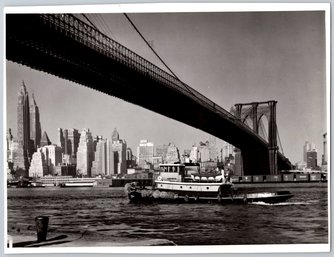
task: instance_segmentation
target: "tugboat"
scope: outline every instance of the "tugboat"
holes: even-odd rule
[[[230,203],[242,203],[255,202],[276,203],[285,201],[294,196],[289,191],[267,192],[245,194],[239,193],[230,180],[230,176],[223,169],[219,172],[211,173],[199,173],[193,170],[188,170],[185,168],[185,164],[161,164],[159,175],[155,181],[152,188],[145,188],[138,186],[135,182],[125,185],[125,190],[128,195],[130,202],[207,202]]]

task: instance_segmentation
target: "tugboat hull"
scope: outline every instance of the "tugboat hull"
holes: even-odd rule
[[[288,191],[266,192],[246,194],[242,194],[234,193],[233,190],[218,190],[214,193],[210,191],[209,195],[206,191],[205,193],[184,191],[161,190],[157,189],[147,189],[136,189],[128,192],[128,195],[130,202],[135,203],[203,203],[236,204],[243,204],[255,202],[262,202],[272,204],[277,203],[284,202],[294,196]]]

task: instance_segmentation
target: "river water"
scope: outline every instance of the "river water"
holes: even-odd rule
[[[49,228],[56,233],[62,233],[81,234],[88,231],[89,236],[97,241],[101,238],[116,241],[121,238],[136,239],[167,239],[178,245],[216,245],[283,244],[328,243],[328,209],[327,188],[323,187],[299,188],[283,188],[293,193],[294,197],[283,203],[271,205],[262,203],[242,205],[196,204],[130,204],[122,188],[65,188],[53,187],[51,188],[11,188],[7,189],[8,224],[24,224],[34,226],[34,218],[39,215],[46,215],[50,217]]]

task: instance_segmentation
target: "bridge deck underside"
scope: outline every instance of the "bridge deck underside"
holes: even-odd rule
[[[20,63],[31,67],[86,86],[135,104],[207,132],[232,144],[241,149],[244,160],[244,174],[268,174],[269,170],[268,146],[251,133],[222,114],[213,112],[200,103],[157,80],[110,58],[68,37],[63,33],[53,30],[42,24],[36,16],[18,15],[7,15],[6,59]],[[289,169],[284,156],[278,154],[278,170]]]

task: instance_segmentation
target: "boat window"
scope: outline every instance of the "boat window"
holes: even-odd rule
[[[173,172],[173,167],[169,167],[169,172]]]

